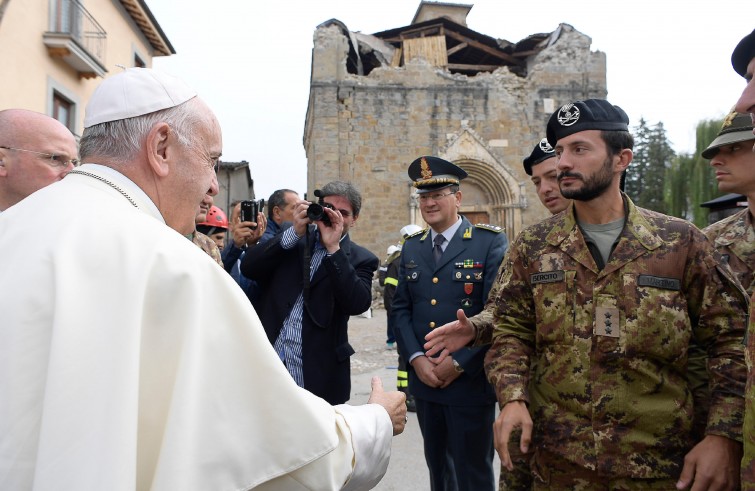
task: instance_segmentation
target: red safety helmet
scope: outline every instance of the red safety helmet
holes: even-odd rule
[[[227,230],[229,223],[226,215],[223,210],[215,206],[211,206],[211,207],[207,214],[204,222],[197,224],[199,226],[205,226],[218,228]]]

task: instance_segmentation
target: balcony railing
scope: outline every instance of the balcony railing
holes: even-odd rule
[[[62,57],[72,66],[85,76],[90,75],[105,75],[105,59],[107,35],[105,31],[96,20],[78,0],[54,0],[51,4],[50,30],[44,34],[45,43],[51,55]]]

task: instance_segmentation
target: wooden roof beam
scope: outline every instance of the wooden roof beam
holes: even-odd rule
[[[461,42],[466,43],[471,47],[475,48],[497,58],[518,66],[523,66],[524,62],[498,50],[453,31],[447,30],[446,31],[445,35],[453,38]]]

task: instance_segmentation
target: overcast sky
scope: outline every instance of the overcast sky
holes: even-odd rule
[[[316,26],[335,17],[352,30],[370,34],[410,24],[420,0],[276,0],[145,0],[178,54],[154,59],[154,68],[179,76],[196,89],[217,115],[223,131],[225,161],[249,160],[258,198],[266,198],[277,188],[291,188],[302,194],[306,191],[306,161],[303,145],[303,130],[309,92],[312,40]],[[592,49],[607,53],[608,100],[624,108],[634,126],[642,116],[651,123],[663,122],[676,152],[693,152],[695,124],[701,119],[720,118],[734,105],[745,83],[730,67],[730,54],[737,42],[755,27],[755,4],[750,0],[687,1],[649,0],[608,1],[602,0],[543,0],[537,1],[481,0],[460,3],[474,4],[466,20],[469,28],[486,35],[515,42],[535,33],[549,33],[565,22],[592,38]],[[407,156],[407,164],[416,156]]]

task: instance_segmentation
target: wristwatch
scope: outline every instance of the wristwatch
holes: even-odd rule
[[[457,373],[462,373],[464,372],[464,368],[454,359],[452,359],[452,361],[454,368]]]

